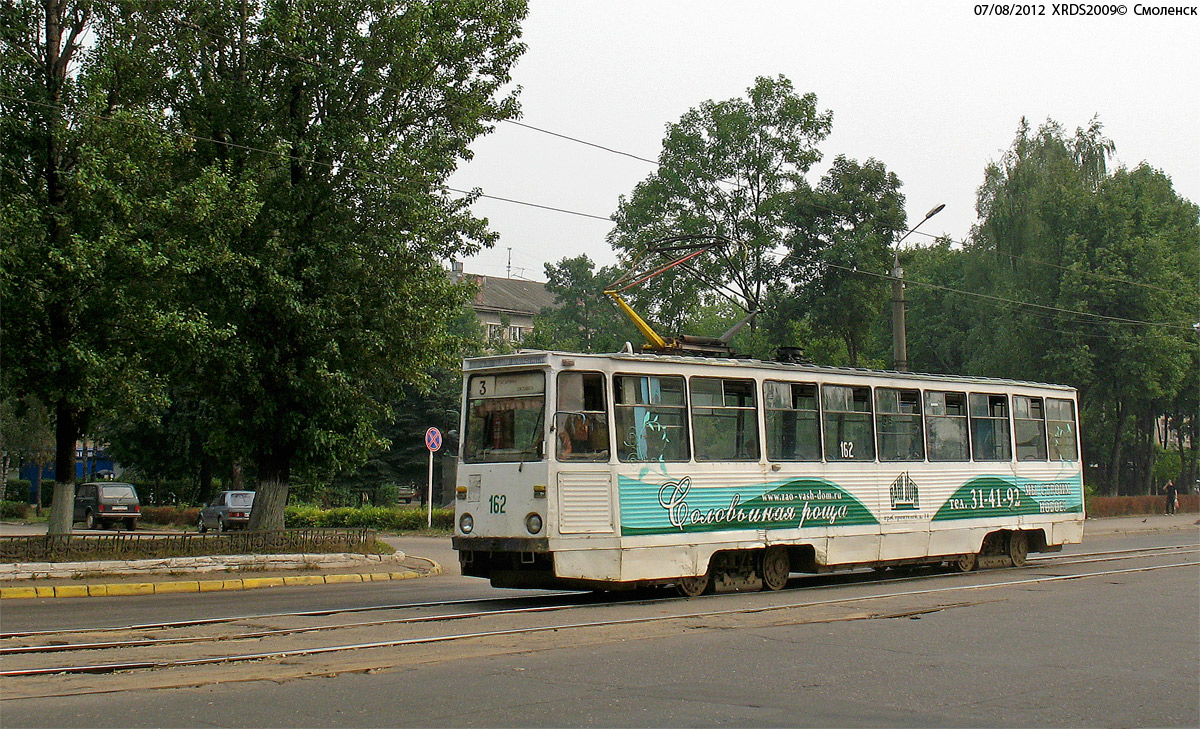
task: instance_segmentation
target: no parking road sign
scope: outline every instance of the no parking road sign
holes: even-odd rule
[[[442,445],[442,435],[439,429],[435,427],[430,427],[425,434],[425,443],[428,449],[431,453],[440,449]]]
[[[429,427],[425,434],[425,443],[429,451],[429,465],[427,491],[427,525],[432,527],[432,500],[433,478],[433,454],[442,447],[442,435],[439,429],[435,427]]]

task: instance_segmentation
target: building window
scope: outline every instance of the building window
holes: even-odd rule
[[[502,324],[489,324],[487,326],[487,336],[490,341],[498,341],[503,338],[504,328]]]
[[[524,329],[519,326],[510,326],[508,330],[509,334],[509,340],[514,343],[519,343],[523,341]]]

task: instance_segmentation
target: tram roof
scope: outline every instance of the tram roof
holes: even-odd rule
[[[514,354],[486,356],[464,359],[463,370],[468,371],[505,367],[550,366],[557,360],[576,358],[627,362],[688,365],[721,368],[733,368],[766,371],[839,375],[851,375],[904,380],[971,383],[1010,386],[1036,387],[1074,391],[1072,387],[1066,385],[993,377],[906,372],[766,360],[620,352],[616,353],[583,353],[541,350],[522,350]]]

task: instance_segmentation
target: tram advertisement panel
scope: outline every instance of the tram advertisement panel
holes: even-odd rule
[[[1083,492],[1081,475],[1073,474],[1054,481],[1041,481],[1015,477],[982,476],[972,479],[958,489],[934,515],[933,522],[968,518],[1066,514],[1078,514],[1083,512]]]
[[[747,529],[777,529],[871,525],[880,522],[862,502],[833,482],[817,478],[802,478],[748,485],[696,487],[688,476],[653,483],[620,475],[618,482],[623,536],[689,533]],[[975,477],[963,485],[932,515],[932,521],[1041,515],[1078,514],[1082,512],[1082,480],[1077,473],[1054,481],[992,476]],[[908,490],[915,492],[916,484],[909,479]],[[903,507],[893,497],[893,510]]]
[[[824,479],[806,478],[744,486],[694,488],[691,479],[687,476],[655,484],[621,476],[617,478],[620,494],[622,532],[623,536],[750,529],[780,529],[810,526],[876,525],[877,521],[860,501],[836,485]]]

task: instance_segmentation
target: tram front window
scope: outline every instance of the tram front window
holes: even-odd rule
[[[558,460],[575,461],[606,462],[609,458],[608,417],[606,406],[604,374],[598,373],[564,372],[559,374],[557,384],[557,411],[555,415],[556,453]]]
[[[543,437],[545,410],[545,376],[540,372],[496,375],[474,375],[469,379],[466,432],[464,447],[464,461],[471,463],[536,461],[543,459]]]

